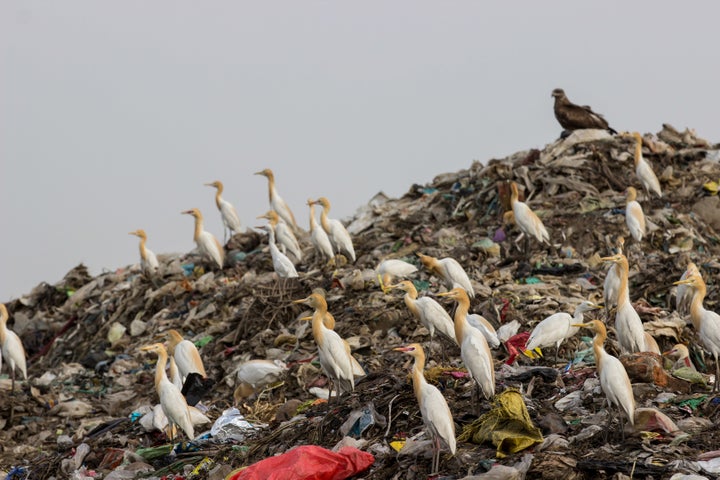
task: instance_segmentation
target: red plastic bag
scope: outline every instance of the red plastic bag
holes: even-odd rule
[[[294,448],[283,454],[265,459],[227,477],[226,480],[343,480],[363,471],[375,462],[373,455],[353,447],[343,447],[338,453],[313,445],[307,445]]]

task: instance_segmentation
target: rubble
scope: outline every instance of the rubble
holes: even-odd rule
[[[8,302],[9,325],[20,335],[28,355],[29,377],[11,397],[9,379],[0,378],[0,471],[6,478],[134,478],[138,476],[213,479],[301,446],[360,448],[375,460],[359,477],[371,479],[425,479],[430,471],[430,453],[408,374],[407,359],[390,351],[398,345],[419,341],[428,350],[427,372],[446,398],[460,433],[494,408],[490,401],[476,400],[460,361],[459,347],[437,336],[429,349],[429,332],[414,319],[396,291],[385,294],[378,284],[376,268],[383,259],[398,259],[422,268],[416,253],[456,259],[468,273],[476,294],[470,309],[492,323],[503,345],[493,350],[498,396],[510,391],[524,406],[518,408],[532,440],[500,459],[492,442],[459,441],[456,457],[441,455],[442,478],[653,478],[712,478],[720,472],[720,433],[713,427],[720,419],[720,397],[712,394],[713,374],[692,382],[668,370],[658,355],[640,354],[622,357],[632,380],[642,430],[621,432],[606,426],[609,418],[595,373],[593,355],[580,334],[565,341],[558,354],[563,363],[553,366],[552,355],[531,359],[519,354],[507,365],[516,334],[525,335],[547,315],[572,309],[586,299],[600,304],[605,270],[597,260],[611,252],[619,235],[628,237],[623,214],[626,186],[637,185],[632,160],[633,141],[599,131],[577,131],[543,149],[520,152],[457,172],[441,174],[426,186],[415,185],[399,200],[378,193],[348,224],[358,256],[355,264],[320,260],[306,240],[297,278],[277,278],[265,246],[267,238],[255,232],[235,234],[227,245],[227,266],[220,272],[195,255],[159,255],[160,276],[148,279],[137,264],[92,277],[81,264],[53,286],[43,282],[21,298]],[[665,124],[660,134],[644,136],[645,153],[663,182],[663,198],[640,197],[646,217],[655,227],[642,242],[625,244],[630,266],[630,296],[646,327],[665,352],[678,342],[689,345],[692,360],[702,374],[715,372],[711,356],[704,356],[691,325],[675,312],[673,281],[679,279],[688,261],[696,262],[708,283],[707,309],[717,311],[720,240],[716,191],[704,186],[720,179],[720,146]],[[195,441],[168,445],[153,383],[154,362],[138,349],[161,338],[172,328],[197,345],[214,386],[202,392],[198,413],[211,422],[197,427]],[[317,400],[328,388],[315,357],[317,351],[303,307],[291,303],[323,288],[338,332],[348,342],[367,375],[357,380],[355,390],[329,403]],[[531,243],[527,257],[513,242],[518,232],[503,222],[503,212],[509,207],[508,180],[518,182],[522,196],[549,229],[552,246]],[[447,291],[444,281],[421,268],[408,276],[422,295]],[[281,367],[269,378],[247,379],[238,368],[258,359]],[[616,357],[620,352],[612,327],[605,348]]]

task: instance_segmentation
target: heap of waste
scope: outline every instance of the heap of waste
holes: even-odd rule
[[[305,455],[281,458],[339,458],[338,470],[360,458],[363,479],[420,479],[430,474],[432,453],[410,380],[410,358],[392,349],[416,341],[428,352],[426,376],[446,397],[460,438],[455,457],[443,451],[439,468],[443,478],[520,478],[554,479],[605,478],[715,478],[720,472],[720,435],[714,426],[720,419],[720,397],[712,392],[714,361],[701,347],[688,316],[676,312],[674,284],[691,261],[697,264],[709,288],[704,307],[717,312],[720,239],[720,147],[665,124],[660,134],[644,136],[644,153],[661,180],[663,197],[647,196],[634,175],[632,139],[598,130],[580,130],[539,150],[525,151],[437,176],[430,185],[415,185],[399,200],[377,194],[348,224],[358,256],[356,263],[327,263],[313,256],[308,242],[298,278],[280,279],[274,274],[265,236],[254,232],[239,233],[227,245],[229,265],[221,271],[205,269],[198,255],[160,255],[161,276],[148,280],[135,265],[92,277],[81,264],[54,285],[43,283],[19,299],[8,302],[9,326],[21,336],[29,359],[29,381],[19,383],[13,396],[7,374],[0,379],[0,475],[10,478],[239,478],[236,470],[308,445],[348,453],[339,455],[318,448]],[[529,331],[544,318],[556,312],[571,312],[583,299],[602,304],[605,267],[598,259],[612,253],[619,236],[626,237],[631,301],[663,352],[683,342],[701,375],[673,375],[658,355],[623,355],[637,405],[635,428],[621,432],[617,418],[607,427],[610,414],[599,386],[587,330],[564,342],[556,364],[552,347],[536,360],[516,352],[518,347],[506,342],[494,349],[497,398],[507,392],[507,411],[519,411],[502,439],[484,416],[498,411],[500,401],[478,398],[460,360],[460,348],[438,334],[431,345],[429,333],[409,312],[399,291],[382,292],[375,269],[382,259],[402,259],[420,267],[409,277],[423,296],[447,290],[443,281],[424,270],[415,253],[455,258],[469,274],[476,294],[470,307],[496,327],[519,325],[519,332]],[[172,328],[197,345],[212,385],[197,392],[195,439],[190,443],[179,433],[171,444],[153,383],[155,356],[140,352],[139,347],[164,340]],[[323,288],[339,334],[346,339],[367,375],[357,381],[354,391],[324,403],[328,386],[318,361],[306,306],[291,303]],[[550,233],[552,245],[516,242],[517,228],[504,222],[510,180],[515,181]],[[625,223],[625,188],[636,185],[648,222],[648,234],[640,243],[631,239]],[[606,319],[611,329],[605,349],[619,357],[612,311],[586,314],[586,318]],[[254,379],[237,376],[245,361],[266,359],[267,371]]]

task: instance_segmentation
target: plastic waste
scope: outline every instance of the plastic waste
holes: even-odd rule
[[[493,408],[478,419],[465,427],[457,441],[471,441],[475,443],[491,442],[497,447],[496,454],[499,459],[511,454],[521,451],[533,445],[544,442],[541,431],[533,424],[522,396],[517,389],[508,389],[493,398]]]
[[[220,417],[215,422],[212,427],[210,432],[212,436],[219,441],[235,440],[236,441],[243,441],[249,432],[265,427],[265,425],[254,425],[244,419],[244,416],[240,413],[238,409],[233,407],[224,411]]]
[[[365,470],[374,463],[373,455],[351,447],[345,447],[336,453],[318,446],[306,445],[294,448],[283,454],[265,459],[248,467],[235,472],[228,476],[226,480],[341,480],[346,479]]]
[[[352,411],[348,417],[348,418],[340,428],[340,432],[345,436],[350,436],[356,438],[360,437],[364,431],[376,423],[381,427],[386,425],[386,418],[376,412],[374,405],[371,401],[364,408]]]

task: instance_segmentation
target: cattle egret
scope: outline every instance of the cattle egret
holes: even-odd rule
[[[162,344],[157,343],[155,344],[141,347],[141,350],[156,353],[158,356],[155,378],[155,387],[160,400],[161,407],[167,418],[172,433],[175,425],[184,431],[190,441],[194,438],[194,430],[188,406],[186,401],[180,390],[169,380],[165,372],[165,368],[168,358],[167,352]],[[174,441],[173,437],[170,441]]]
[[[159,267],[159,263],[154,253],[146,247],[147,236],[144,230],[140,229],[129,233],[140,238],[139,248],[141,260],[141,267],[144,273],[149,277],[150,277],[157,273]]]
[[[660,184],[651,166],[644,158],[642,154],[642,137],[638,132],[634,132],[632,135],[636,141],[634,158],[635,172],[637,177],[648,194],[655,193],[658,197],[662,197],[662,193]]]
[[[417,254],[423,265],[433,274],[439,277],[444,281],[446,288],[452,289],[458,286],[463,288],[470,297],[474,297],[475,293],[468,275],[460,264],[454,259],[450,257],[439,259],[419,253]]]
[[[265,227],[268,233],[268,241],[274,272],[281,278],[295,278],[299,276],[292,261],[284,254],[280,251],[276,244],[275,231],[271,224]]]
[[[307,203],[310,209],[310,239],[317,252],[328,261],[334,258],[334,251],[328,235],[322,227],[317,224],[314,210],[315,208],[315,203],[313,199],[308,199]]]
[[[707,290],[705,283],[698,272],[682,280],[675,282],[675,285],[688,285],[693,289],[694,293],[690,309],[690,313],[692,321],[698,333],[699,338],[705,349],[712,354],[715,361],[716,371],[713,391],[717,391],[720,383],[720,364],[718,360],[720,356],[720,314],[705,309],[703,303]]]
[[[437,330],[456,343],[455,331],[453,321],[449,314],[440,304],[430,297],[424,297],[418,298],[418,293],[412,282],[407,280],[388,287],[390,289],[398,289],[405,292],[404,301],[408,309],[417,320],[429,330],[431,342],[433,341],[435,331]]]
[[[287,365],[280,360],[272,360],[257,359],[247,361],[241,364],[236,370],[236,374],[239,384],[235,391],[234,395],[237,400],[257,393],[267,386],[279,381],[284,376],[287,371]]]
[[[404,278],[418,271],[416,266],[403,260],[395,259],[385,259],[376,268],[377,276],[379,284],[384,293],[388,293],[390,289],[389,285],[397,278]]]
[[[589,301],[584,301],[575,308],[573,316],[565,312],[558,312],[542,320],[533,330],[524,348],[526,355],[533,357],[531,351],[537,348],[542,348],[551,346],[555,346],[556,350],[555,355],[555,363],[557,363],[558,351],[563,341],[577,334],[578,328],[572,325],[583,323],[584,313],[596,309],[603,308]]]
[[[692,288],[687,285],[682,284],[677,286],[676,305],[676,309],[680,315],[685,315],[689,314],[691,304],[694,292]],[[684,280],[690,276],[699,273],[698,267],[692,262],[689,262],[685,271],[682,275],[680,280]],[[699,330],[696,325],[696,330]]]
[[[14,395],[15,381],[15,368],[19,369],[22,374],[24,379],[27,380],[26,354],[22,342],[16,333],[7,328],[7,321],[9,318],[9,314],[5,304],[0,303],[0,350],[2,354],[0,357],[0,369],[2,364],[1,361],[4,358],[9,370],[11,377],[11,391]]]
[[[675,370],[681,368],[689,368],[692,370],[696,370],[695,366],[691,361],[689,357],[689,351],[687,347],[683,344],[676,344],[673,348],[665,352],[663,352],[663,356],[667,356],[676,359],[671,370]]]
[[[168,331],[166,335],[168,340],[168,351],[172,356],[177,367],[180,378],[184,382],[190,373],[197,373],[206,379],[207,375],[203,363],[199,353],[194,343],[188,340],[184,339],[180,333],[173,329]]]
[[[413,389],[418,402],[422,418],[433,443],[432,475],[438,474],[441,442],[448,448],[453,455],[456,453],[455,427],[452,415],[445,399],[439,390],[433,385],[428,383],[424,376],[425,354],[420,344],[413,344],[393,349],[408,354],[414,358],[412,373]]]
[[[336,219],[330,219],[328,216],[331,206],[329,200],[325,197],[321,197],[313,202],[319,204],[323,207],[321,214],[321,224],[333,245],[334,251],[345,256],[354,263],[356,259],[356,255],[350,234],[342,223]]]
[[[216,188],[216,192],[215,199],[217,207],[221,214],[222,221],[224,225],[224,240],[226,240],[227,231],[230,231],[230,237],[235,234],[240,233],[241,223],[235,207],[229,202],[221,198],[224,187],[222,181],[215,181],[204,185]]]
[[[632,236],[637,242],[641,241],[646,232],[646,223],[644,214],[641,206],[637,201],[637,190],[633,187],[627,187],[626,209],[625,212],[627,226]]]
[[[479,314],[468,314],[467,318],[469,325],[481,332],[492,349],[498,348],[500,345],[500,340],[495,329],[486,318]]]
[[[294,301],[293,303],[304,304],[314,309],[312,317],[312,326],[313,336],[318,347],[318,354],[321,368],[330,381],[331,385],[328,398],[332,397],[333,389],[339,395],[345,392],[354,391],[354,375],[351,357],[347,344],[343,340],[336,332],[326,327],[323,322],[327,309],[327,303],[321,295],[315,293],[304,299]]]
[[[256,175],[261,175],[266,177],[268,181],[269,200],[270,208],[276,212],[281,218],[297,232],[299,229],[292,212],[287,204],[280,196],[277,192],[275,185],[275,180],[274,175],[271,169],[265,169],[254,174]]]
[[[620,285],[620,279],[617,267],[615,263],[611,263],[611,264],[607,271],[604,283],[603,293],[604,301],[604,306],[607,310],[607,315],[610,315],[610,309],[617,304],[617,298]],[[621,236],[616,239],[616,248],[614,253],[623,253],[624,242],[624,238]]]
[[[221,269],[223,269],[225,253],[222,246],[215,236],[203,229],[203,216],[197,208],[181,212],[183,214],[187,214],[193,216],[195,220],[194,240],[201,254],[208,258]]]
[[[469,310],[470,302],[467,292],[461,288],[454,288],[450,291],[438,294],[440,296],[446,296],[455,300],[458,304],[454,317],[455,336],[461,349],[461,357],[463,362],[486,399],[493,398],[495,391],[495,375],[492,355],[486,339],[480,331],[469,327],[467,317]]]
[[[623,353],[630,353],[647,351],[645,343],[645,334],[641,319],[630,302],[628,282],[628,275],[629,269],[627,258],[621,252],[613,256],[600,258],[605,262],[611,262],[615,264],[620,281],[618,292],[617,307],[615,325],[619,342]]]
[[[513,213],[514,221],[523,234],[528,237],[532,236],[540,243],[550,244],[549,235],[544,225],[537,215],[532,210],[528,205],[523,202],[519,201],[518,185],[514,182],[510,182],[511,193],[510,200]]]
[[[619,360],[605,351],[604,346],[607,336],[605,325],[600,320],[594,320],[588,323],[574,324],[572,327],[587,328],[595,333],[593,345],[598,375],[600,379],[601,387],[611,405],[615,405],[624,412],[630,423],[634,426],[635,401],[630,380],[624,367]],[[622,418],[620,415],[621,431],[624,439],[624,434]]]
[[[365,376],[366,372],[356,359],[352,355],[349,343],[344,339],[342,339],[346,350],[350,356],[353,369],[353,374],[356,378]],[[334,330],[336,323],[334,316],[326,309],[323,315],[322,321],[324,326],[330,330]],[[316,293],[325,299],[325,292],[321,289],[314,289],[312,293]],[[301,320],[312,320],[312,317],[305,317]]]
[[[271,210],[258,217],[267,219],[274,230],[276,242],[284,254],[288,250],[298,261],[302,260],[302,251],[298,241],[291,229],[278,215],[275,211]]]

